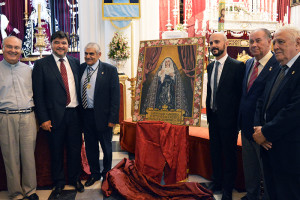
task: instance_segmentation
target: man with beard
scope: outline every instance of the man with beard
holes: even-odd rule
[[[244,64],[228,56],[227,51],[228,42],[226,36],[222,33],[213,33],[210,38],[210,46],[212,54],[215,56],[216,60],[208,65],[207,70],[208,74],[207,93],[206,105],[207,113],[207,119],[209,126],[210,148],[213,172],[212,178],[212,182],[208,188],[214,192],[223,190],[222,200],[232,199],[232,194],[236,173],[236,155],[238,131],[237,121],[242,88],[242,84],[245,68]]]

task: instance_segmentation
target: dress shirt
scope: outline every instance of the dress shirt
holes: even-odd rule
[[[288,68],[285,72],[286,75],[287,73],[294,63],[298,58],[300,56],[300,52],[290,60],[286,65]]]
[[[64,64],[66,68],[68,80],[69,91],[70,93],[71,101],[68,105],[67,107],[69,108],[73,108],[78,106],[79,105],[77,97],[75,82],[75,81],[74,77],[73,72],[66,56],[62,59],[64,59]],[[61,62],[59,60],[60,58],[53,54],[54,58],[60,72],[60,66]]]
[[[23,63],[19,62],[13,65],[8,63],[4,58],[0,63],[0,109],[7,110],[11,110],[26,109],[30,108],[34,106],[33,100],[32,81],[32,69],[27,65]]]
[[[228,56],[228,54],[225,55],[225,56],[218,60],[215,60],[218,61],[220,63],[218,67],[218,71],[217,82],[219,85],[219,82],[222,72],[224,65],[225,62]],[[210,83],[211,85],[211,89],[212,91],[211,93],[210,106],[212,110],[213,102],[213,98],[214,90],[213,92],[214,84],[214,77],[213,79],[215,72],[215,70],[216,62],[214,62],[214,66],[212,71]]]
[[[92,73],[91,71],[92,75],[90,78],[90,82],[89,80],[90,87],[88,88],[87,89],[87,108],[93,108],[94,106],[94,95],[96,80],[97,75],[99,67],[99,59],[95,64],[91,66],[87,65],[87,66],[82,77],[81,82],[81,91],[83,91],[82,88],[84,82],[87,75],[87,71],[90,66],[94,71]]]
[[[258,61],[260,64],[258,66],[258,77],[259,75],[263,69],[264,67],[273,55],[271,51],[269,51],[263,58]],[[255,58],[254,61],[250,71],[248,75],[248,82],[249,84],[250,77],[253,71],[253,67],[254,65],[257,61]]]

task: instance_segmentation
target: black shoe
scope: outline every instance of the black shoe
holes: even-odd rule
[[[97,181],[101,179],[99,177],[98,179],[92,176],[90,176],[87,180],[84,185],[87,187],[91,186]]]
[[[247,195],[246,195],[242,197],[241,200],[248,200]]]
[[[31,194],[30,196],[26,197],[26,199],[31,200],[39,200],[39,198],[37,194],[35,193]]]
[[[82,182],[78,180],[78,182],[77,180],[75,184],[72,184],[75,188],[77,192],[81,192],[80,193],[84,192],[84,187],[82,183],[80,183]]]
[[[212,191],[214,193],[221,193],[222,188],[221,185],[217,184],[213,182],[208,186],[208,188],[207,189]]]
[[[232,200],[232,191],[223,191],[222,198],[221,200]]]
[[[59,197],[60,197],[62,192],[64,188],[64,186],[56,186],[54,190],[53,189],[52,193],[51,197],[52,195],[54,199],[59,199]]]

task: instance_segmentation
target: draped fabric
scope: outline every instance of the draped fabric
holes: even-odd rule
[[[160,30],[159,35],[161,39],[162,37],[162,33],[165,31],[167,31],[167,27],[166,26],[168,18],[168,0],[160,0],[159,5],[159,18],[160,26],[159,24]],[[175,3],[176,1],[170,0],[170,22],[173,26],[170,28],[174,29],[174,19],[172,10],[174,9]],[[177,22],[178,24],[178,19]]]
[[[283,23],[284,19],[284,15],[288,12],[289,13],[288,16],[288,21],[290,24],[290,15],[291,11],[290,4],[290,0],[278,0],[277,3],[277,12],[278,16],[277,20],[278,22],[282,21]]]
[[[184,46],[178,46],[178,52],[179,58],[182,68],[186,75],[187,76],[191,78],[191,86],[193,89],[194,85],[195,66],[196,64],[196,49],[197,45],[186,45]]]
[[[146,49],[145,59],[144,72],[144,82],[147,78],[148,73],[152,72],[156,67],[162,50],[162,47],[151,47]]]
[[[133,161],[125,158],[117,164],[113,169],[108,172],[106,176],[107,178],[103,183],[101,189],[105,197],[109,197],[113,192],[117,193],[127,200],[145,199],[162,200],[186,200],[190,199],[209,200],[214,200],[212,192],[206,189],[198,183],[194,182],[182,182],[174,184],[168,185],[161,185],[155,181],[155,180],[139,171]]]
[[[247,54],[249,54],[251,57],[252,55],[249,50],[249,47],[244,46],[244,47],[239,45],[233,46],[234,45],[229,45],[227,48],[227,52],[229,56],[235,59],[237,58],[238,54],[238,53],[242,53],[243,49]],[[246,33],[245,31],[241,37],[237,37],[233,36],[230,32],[227,32],[227,37],[228,39],[241,40],[249,40],[249,35],[248,37],[247,32]]]
[[[2,0],[1,3],[5,1],[5,5],[1,6],[1,10],[0,12],[1,18],[0,24],[5,22],[1,19],[5,18],[9,21],[6,31],[6,34],[9,35],[14,35],[21,39],[23,39],[24,35],[24,28],[25,24],[24,17],[24,1]],[[17,33],[13,31],[14,28],[18,29],[21,32],[17,34]],[[2,35],[0,31],[1,38],[0,36],[0,40],[1,48],[2,50]]]
[[[188,37],[192,37],[199,36],[199,34],[195,34],[195,26],[199,26],[198,27],[197,33],[198,32],[203,29],[202,28],[202,27],[204,15],[204,11],[206,7],[206,1],[202,0],[200,1],[196,0],[192,0],[192,5],[190,6],[192,9],[192,14],[190,18],[187,18],[188,28]]]
[[[162,176],[164,172],[164,180],[166,184],[172,184],[181,181],[185,180],[187,177],[188,155],[188,145],[187,141],[188,135],[188,126],[171,125],[171,124],[163,122],[146,121],[142,122],[138,122],[136,132],[136,143],[135,154],[136,166],[139,171],[144,174],[151,177],[159,183],[161,182]]]

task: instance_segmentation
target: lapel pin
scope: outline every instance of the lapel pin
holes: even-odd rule
[[[101,73],[104,74],[104,72]]]
[[[272,66],[270,66],[269,71],[273,70],[272,69]]]
[[[295,73],[295,71],[292,71],[293,76]]]

